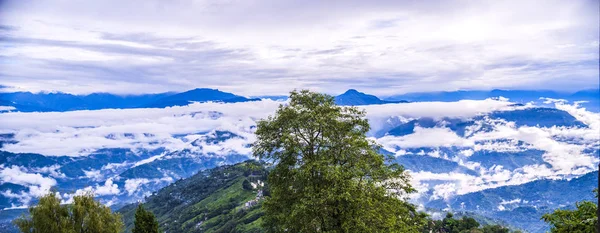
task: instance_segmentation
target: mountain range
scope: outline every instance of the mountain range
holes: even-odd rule
[[[12,111],[31,112],[44,112],[59,111],[57,112],[80,110],[117,109],[136,108],[162,108],[176,106],[184,106],[194,102],[218,102],[229,103],[253,101],[257,101],[263,98],[278,100],[283,100],[287,97],[275,96],[267,96],[255,98],[249,98],[222,91],[216,89],[202,88],[198,88],[180,93],[167,93],[136,95],[117,95],[106,93],[94,93],[86,95],[76,95],[64,93],[38,93],[24,92],[0,93],[0,106],[13,107]],[[337,104],[344,105],[360,105],[394,103],[400,103],[406,101],[384,101],[375,96],[362,93],[351,89],[344,93],[335,97]]]
[[[591,89],[578,91],[573,93],[544,90],[505,90],[495,89],[490,91],[475,90],[469,91],[432,92],[423,92],[394,95],[384,98],[387,100],[397,100],[420,101],[456,101],[466,99],[483,99],[500,96],[517,101],[529,101],[537,99],[541,97],[560,99],[567,99],[580,98],[583,100],[596,100],[600,99],[600,89]]]
[[[560,92],[545,90],[505,90],[495,89],[490,91],[477,90],[465,91],[430,92],[425,92],[411,93],[389,96],[383,99],[389,101],[397,101],[399,100],[415,102],[432,101],[442,101],[446,102],[451,101],[456,101],[468,99],[473,100],[481,100],[496,97],[503,97],[515,102],[524,103],[539,101],[541,97],[545,98],[562,99],[572,101],[586,101],[586,103],[582,103],[589,111],[600,112],[600,89],[594,89],[582,90],[575,92]]]
[[[340,95],[335,96],[335,103],[339,105],[356,105],[354,106],[363,105],[385,104],[392,103],[406,103],[409,101],[401,100],[383,100],[373,95],[366,94],[358,91],[354,89],[350,89]]]
[[[173,92],[137,95],[118,95],[107,93],[94,93],[86,95],[76,95],[65,93],[42,93],[20,92],[8,92],[0,93],[0,106],[11,107],[10,111],[33,112],[39,112],[110,109],[143,108],[159,108],[188,105],[193,102],[220,102],[229,103],[255,101],[262,99],[285,100],[287,96],[266,96],[246,97],[214,89],[204,88],[198,88],[180,93]],[[504,97],[519,103],[523,103],[540,101],[541,97],[574,101],[586,101],[582,105],[595,112],[600,111],[600,89],[583,90],[573,93],[565,93],[550,91],[504,90],[438,92],[412,93],[390,96],[383,99],[373,95],[362,93],[352,88],[341,94],[334,97],[337,105],[355,105],[353,106],[380,104],[432,101],[442,101],[446,102],[464,100],[481,100],[496,97]],[[9,110],[0,110],[0,112]]]
[[[106,93],[94,93],[86,95],[76,95],[64,93],[34,93],[26,92],[0,93],[0,106],[13,106],[16,111],[29,112],[37,112],[85,110],[112,109],[137,108],[159,108],[188,105],[192,102],[224,102],[228,103],[235,102],[254,101],[260,99],[251,99],[214,89],[202,88],[199,88],[180,93],[166,93],[135,95],[117,95]]]

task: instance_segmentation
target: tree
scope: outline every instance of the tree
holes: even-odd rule
[[[508,229],[500,225],[486,225],[480,228],[480,223],[471,217],[464,216],[460,219],[455,219],[452,213],[448,212],[443,220],[431,220],[426,224],[421,231],[423,233],[507,233],[512,232]],[[520,233],[520,231],[511,231],[514,233]]]
[[[386,163],[386,158],[378,152],[379,146],[365,136],[370,128],[364,112],[352,107],[342,107],[335,105],[333,97],[304,90],[291,92],[289,104],[280,106],[275,115],[258,122],[256,132],[257,140],[253,146],[253,155],[276,163],[268,178],[270,193],[263,205],[265,211],[264,227],[270,232],[417,232],[425,222],[425,214],[418,213],[413,205],[407,202],[406,194],[416,192],[409,183],[409,177],[402,167],[393,163]]]
[[[248,190],[253,190],[253,186],[251,184],[247,179],[243,179],[245,180],[242,183],[242,185],[243,189]]]
[[[94,199],[94,196],[90,193],[85,194],[74,197],[73,205],[60,205],[60,199],[52,192],[40,198],[38,204],[29,208],[29,217],[22,216],[14,221],[20,231],[28,233],[32,232],[73,233],[117,233],[123,231],[123,223],[120,215],[113,213],[110,209]]]
[[[550,231],[553,233],[573,232],[571,233],[588,232],[594,232],[598,223],[598,219],[597,215],[598,207],[596,203],[588,201],[576,202],[576,210],[564,210],[558,209],[553,212],[542,216],[542,220],[543,220],[551,225]],[[595,191],[597,196],[598,194],[597,189]]]
[[[506,228],[499,225],[487,225],[483,227],[483,233],[509,233],[509,229]]]
[[[478,230],[480,224],[473,218],[465,216],[462,217],[462,219],[454,219],[452,213],[447,213],[446,217],[441,222],[443,231],[445,232],[452,233],[456,233],[469,232],[472,230]]]
[[[60,200],[57,196],[52,192],[40,198],[38,204],[35,206],[29,207],[29,217],[22,216],[14,220],[14,224],[18,227],[20,231],[25,233],[34,232],[63,233],[72,232],[72,227],[69,210],[66,206],[60,204]]]
[[[134,228],[132,229],[132,233],[158,233],[159,231],[159,225],[154,214],[152,212],[145,210],[142,204],[139,204],[135,213]]]
[[[94,199],[93,194],[89,193],[77,196],[74,196],[74,204],[69,206],[71,210],[71,221],[74,226],[75,232],[95,233],[114,232],[121,232],[123,228],[123,222],[120,214],[112,213],[111,209]]]

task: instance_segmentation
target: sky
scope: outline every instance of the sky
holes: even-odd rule
[[[105,0],[101,1],[63,0],[34,1],[30,0],[0,0],[0,85],[19,91],[58,91],[79,94],[98,92],[130,94],[182,91],[200,87],[215,88],[245,96],[286,94],[295,87],[336,94],[351,88],[378,95],[390,95],[410,92],[503,89],[548,89],[560,91],[573,91],[599,87],[599,8],[597,0],[499,1],[408,1],[386,0],[362,1],[291,1],[237,0],[215,1]]]

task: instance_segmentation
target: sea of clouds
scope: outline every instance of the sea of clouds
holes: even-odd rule
[[[513,122],[485,119],[481,123],[492,125],[492,130],[482,131],[475,126],[468,129],[464,136],[460,136],[443,125],[430,128],[416,127],[414,133],[403,136],[393,136],[384,134],[399,124],[418,118],[426,117],[440,120],[444,118],[469,119],[492,112],[532,108],[534,104],[516,105],[504,98],[481,100],[465,100],[454,102],[424,102],[362,106],[372,127],[369,135],[386,150],[397,156],[409,154],[408,149],[426,147],[434,150],[419,154],[452,161],[466,168],[476,171],[476,175],[459,172],[435,173],[428,171],[411,171],[412,183],[420,191],[412,198],[421,198],[423,194],[430,192],[428,199],[439,199],[506,185],[517,185],[540,179],[570,179],[595,170],[598,159],[591,150],[599,147],[600,135],[600,114],[587,111],[574,103],[557,100],[546,100],[546,104],[554,104],[555,108],[566,111],[589,127],[546,127],[518,126]],[[49,156],[68,156],[81,157],[103,148],[127,148],[137,150],[164,148],[169,152],[187,150],[200,154],[219,156],[235,153],[251,157],[251,150],[248,146],[256,139],[253,133],[257,121],[273,114],[282,101],[265,100],[260,101],[236,103],[194,103],[187,106],[149,109],[111,109],[84,111],[32,113],[10,112],[0,114],[0,134],[14,134],[15,144],[5,144],[1,150],[17,153],[37,153]],[[8,198],[17,197],[22,203],[26,203],[36,196],[46,193],[64,174],[57,172],[58,167],[30,168],[0,165],[0,184],[11,183],[28,187],[29,191],[18,194],[8,191],[0,194]],[[469,156],[478,151],[517,151],[530,149],[542,150],[545,163],[525,166],[515,169],[508,169],[501,166],[486,167],[476,162],[469,161]],[[102,177],[98,171],[86,171],[87,178],[97,177],[99,183],[80,189],[76,193],[90,191],[99,196],[132,193],[141,185],[154,182],[173,182],[169,177],[158,179],[130,179],[119,185],[110,177]],[[214,143],[198,140],[218,130],[230,132],[238,136]],[[130,164],[105,164],[107,170],[112,166],[127,166],[132,167],[151,162],[166,155],[162,154]],[[458,155],[450,155],[437,148],[460,148]]]

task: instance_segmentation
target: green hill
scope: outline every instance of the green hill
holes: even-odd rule
[[[223,166],[201,172],[189,178],[180,180],[158,191],[145,199],[144,207],[155,214],[162,230],[169,233],[188,232],[224,233],[229,232],[249,232],[254,233],[263,232],[260,226],[263,213],[261,206],[263,194],[268,195],[268,189],[265,183],[267,176],[267,167],[265,163],[252,160],[249,160],[239,164]],[[483,225],[492,225],[499,224],[507,227],[506,223],[465,212],[455,213],[458,223],[465,222],[462,217],[472,218]],[[118,211],[122,213],[127,232],[131,232],[137,204],[128,204]],[[431,229],[427,228],[422,232],[429,232],[440,227],[441,222],[431,222]],[[445,216],[445,212],[429,209],[429,212],[436,212]],[[492,232],[509,232],[507,228],[506,231],[480,231],[485,233]]]
[[[177,181],[146,198],[144,207],[156,215],[162,230],[169,233],[186,232],[260,232],[260,218],[263,214],[260,204],[262,200],[262,195],[267,174],[264,164],[256,161],[248,161],[234,165],[224,166],[201,172],[189,178]],[[133,228],[133,220],[137,204],[130,204],[117,211],[122,213],[128,232]]]

